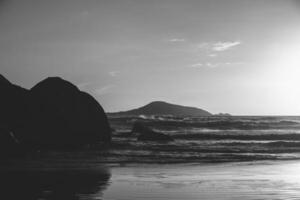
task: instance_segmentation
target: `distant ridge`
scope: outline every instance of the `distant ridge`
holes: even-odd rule
[[[199,108],[193,107],[183,106],[169,103],[161,101],[155,101],[139,108],[126,111],[111,113],[106,113],[109,115],[127,115],[131,116],[146,115],[164,115],[183,116],[211,116],[212,114],[205,110]]]

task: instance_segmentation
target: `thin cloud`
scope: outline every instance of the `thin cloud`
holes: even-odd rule
[[[184,42],[187,40],[184,38],[173,38],[166,41],[171,42],[175,42],[173,43],[178,42]]]
[[[215,68],[223,66],[231,66],[242,65],[246,63],[240,62],[220,62],[214,63],[210,62],[206,62],[204,63],[196,63],[189,66],[189,67],[194,68],[206,68],[204,67],[211,68]]]
[[[207,67],[210,68],[214,68],[220,65],[222,63],[214,63],[207,62],[203,63],[196,63],[189,66],[189,67],[194,68],[203,68]]]
[[[207,61],[206,66],[210,68],[215,68],[221,65],[219,64],[221,63],[212,63],[208,62]]]
[[[197,45],[197,48],[201,50],[204,50],[209,52],[208,56],[213,57],[214,57],[217,55],[213,52],[219,52],[228,50],[241,44],[241,42],[239,41],[226,41],[224,42],[218,42],[214,43],[204,42]]]
[[[223,64],[227,65],[242,65],[246,63],[243,62],[227,62]]]
[[[203,67],[204,64],[202,63],[196,63],[191,65],[188,67],[196,68]]]
[[[215,51],[224,51],[232,48],[236,46],[241,44],[241,42],[239,41],[235,41],[231,42],[218,42],[214,44],[213,45],[212,50]]]
[[[113,77],[119,76],[120,72],[121,71],[111,71],[110,70],[109,75]]]
[[[217,57],[217,54],[210,54],[207,56],[212,57]]]

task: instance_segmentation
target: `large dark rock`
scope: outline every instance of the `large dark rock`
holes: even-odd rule
[[[154,131],[150,128],[141,123],[137,122],[133,125],[132,132],[132,134],[136,134],[139,141],[153,141],[164,142],[173,141],[173,139],[172,137],[159,132]]]
[[[31,104],[29,91],[16,85],[12,84],[6,79],[0,75],[0,128],[5,129],[3,130],[11,131],[15,132],[16,130],[21,128],[25,126],[27,122],[29,113],[31,112]]]
[[[0,129],[0,158],[14,156],[21,153],[22,151],[22,149],[18,142],[12,133],[6,130],[2,129]]]
[[[1,111],[0,116],[0,127],[13,133],[16,138],[23,144],[29,146],[52,147],[64,147],[76,145],[97,143],[102,142],[109,143],[111,140],[111,130],[105,112],[97,101],[90,95],[81,91],[74,85],[60,78],[48,78],[34,86],[31,90],[27,90],[18,86],[12,84],[2,76],[0,78],[0,94],[1,92],[0,107]]]

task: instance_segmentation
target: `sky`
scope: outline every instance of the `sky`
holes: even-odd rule
[[[142,106],[152,101],[166,101],[172,103],[202,108],[212,113],[226,112],[235,115],[300,115],[300,1],[294,0],[154,0],[0,0],[0,73],[14,83],[29,89],[48,76],[59,76],[71,82],[95,97],[107,112],[126,110]]]

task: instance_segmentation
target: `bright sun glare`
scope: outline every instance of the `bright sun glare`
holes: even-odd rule
[[[284,38],[275,45],[269,50],[269,55],[266,63],[268,70],[265,79],[268,85],[268,91],[274,98],[271,103],[276,104],[281,108],[282,112],[291,113],[300,113],[300,108],[299,104],[300,100],[300,41],[299,37],[294,36],[294,37],[289,36],[289,37]]]

